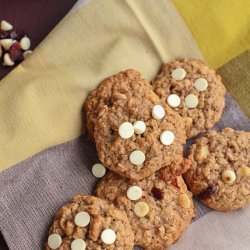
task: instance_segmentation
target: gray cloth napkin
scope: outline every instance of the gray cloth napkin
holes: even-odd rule
[[[11,250],[31,250],[42,249],[47,239],[49,229],[56,211],[67,202],[68,202],[73,195],[81,193],[88,194],[92,193],[98,180],[91,175],[91,168],[94,163],[98,162],[98,158],[96,152],[94,144],[85,135],[67,143],[54,147],[37,154],[26,160],[2,172],[0,176],[0,229],[10,249]],[[231,127],[235,129],[250,131],[250,123],[248,119],[227,93],[226,100],[226,105],[221,120],[215,127],[216,130],[220,130],[225,127]],[[212,211],[199,202],[195,200],[197,217],[194,223],[206,215]],[[237,243],[229,248],[228,247],[220,249],[236,249]],[[182,249],[177,247],[176,249]]]

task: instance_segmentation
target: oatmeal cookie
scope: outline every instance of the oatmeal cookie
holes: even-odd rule
[[[218,133],[214,131],[210,132],[203,137],[197,140],[190,148],[189,158],[192,162],[191,168],[188,171],[184,176],[190,190],[206,205],[216,210],[227,211],[238,209],[247,205],[250,201],[250,132],[239,131],[235,131],[230,128],[227,128]]]
[[[152,90],[149,84],[144,87],[132,82],[121,86],[117,92],[122,93],[121,88],[125,93],[128,92],[131,94],[130,98],[126,98],[118,100],[110,107],[106,105],[99,112],[95,125],[95,131],[94,135],[98,154],[100,161],[108,168],[121,175],[134,180],[139,180],[144,178],[163,167],[168,166],[169,172],[175,173],[174,168],[179,164],[172,164],[180,162],[182,158],[183,146],[186,141],[185,126],[182,118],[174,111],[165,104],[161,104],[159,98]],[[112,93],[116,96],[116,91]]]
[[[94,140],[94,129],[97,117],[100,110],[104,105],[111,106],[116,100],[123,99],[128,99],[134,95],[130,91],[129,86],[135,84],[138,88],[142,88],[149,84],[142,78],[141,73],[137,71],[132,69],[127,70],[123,71],[116,74],[103,80],[95,90],[91,92],[86,101],[84,107],[85,112],[86,116],[86,125],[90,138]]]
[[[126,215],[123,211],[120,211],[112,205],[108,205],[106,201],[100,199],[92,196],[78,195],[72,198],[71,203],[64,205],[57,213],[54,221],[50,229],[47,243],[45,249],[74,250],[80,249],[93,250],[100,250],[104,249],[111,250],[129,250],[133,249],[134,241],[134,236],[130,224]]]
[[[175,181],[170,182],[166,182],[162,179],[161,172],[158,171],[150,176],[138,182],[134,182],[118,175],[113,172],[109,172],[99,183],[96,190],[96,195],[106,200],[111,203],[114,203],[116,207],[126,212],[131,224],[135,237],[135,244],[149,250],[163,249],[173,243],[177,241],[189,224],[194,216],[194,206],[191,192],[187,191],[186,186],[181,176],[176,177]]]
[[[223,109],[225,105],[225,96],[226,90],[219,75],[212,69],[199,60],[193,60],[183,59],[178,61],[174,61],[164,64],[160,73],[152,82],[153,89],[163,102],[167,103],[172,109],[176,111],[185,119],[186,123],[187,137],[190,138],[195,136],[213,127],[219,120],[222,114]]]

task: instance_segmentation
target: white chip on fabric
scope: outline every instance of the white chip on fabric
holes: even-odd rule
[[[55,249],[59,248],[62,243],[62,239],[60,235],[58,234],[51,234],[48,238],[48,245],[51,249]]]
[[[194,95],[194,94],[190,94],[186,96],[185,99],[185,103],[188,108],[196,108],[198,105],[198,100],[197,96]]]
[[[6,21],[4,20],[2,20],[1,23],[1,30],[8,31],[13,29],[13,25],[12,25]]]
[[[202,78],[198,78],[195,82],[195,88],[199,91],[205,91],[207,89],[208,85],[208,83],[206,79]]]
[[[167,98],[167,102],[169,106],[174,107],[178,107],[180,104],[180,97],[176,94],[170,94]]]
[[[85,250],[86,248],[86,244],[84,240],[82,239],[76,239],[72,241],[71,246],[71,250]]]
[[[29,50],[30,46],[31,46],[31,42],[29,38],[25,36],[25,37],[22,38],[20,42],[20,46],[22,49],[23,50]]]
[[[132,186],[128,188],[127,192],[127,196],[130,200],[134,201],[140,199],[142,196],[142,189],[138,186]]]
[[[111,229],[105,229],[101,234],[101,238],[102,242],[109,245],[114,243],[116,239],[116,235],[114,231]]]
[[[75,216],[74,221],[76,225],[80,227],[84,227],[88,225],[90,222],[90,217],[89,213],[82,211],[80,212],[78,212]]]
[[[134,209],[134,213],[139,217],[144,217],[148,214],[149,210],[149,207],[147,203],[145,202],[139,202],[135,204]]]
[[[121,138],[122,137],[123,139],[127,139],[133,136],[134,132],[134,128],[132,124],[129,122],[126,122],[122,123],[119,127],[118,132]]]
[[[106,169],[102,164],[98,163],[97,163],[93,165],[92,169],[92,173],[95,177],[100,178],[101,178],[105,175],[106,171]]]
[[[185,69],[181,68],[178,68],[174,70],[171,75],[172,75],[172,78],[176,80],[183,80],[185,78],[186,74],[186,73]]]
[[[146,124],[142,121],[137,121],[133,124],[134,130],[134,132],[137,134],[143,134],[145,132],[146,128]]]
[[[130,162],[135,165],[139,165],[143,163],[145,160],[145,155],[142,151],[138,150],[136,150],[132,152],[129,157]]]
[[[171,131],[163,131],[160,136],[160,140],[163,145],[171,145],[174,141],[175,137],[173,132]]]
[[[154,119],[158,120],[162,119],[165,115],[165,111],[163,107],[160,105],[155,105],[152,110],[152,115]]]

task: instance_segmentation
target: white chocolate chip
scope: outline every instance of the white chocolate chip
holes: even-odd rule
[[[13,29],[13,25],[12,25],[6,21],[4,20],[2,20],[1,23],[1,30],[8,31]]]
[[[82,211],[80,212],[78,212],[75,216],[74,221],[77,226],[82,227],[86,227],[90,222],[90,217],[89,213]]]
[[[122,137],[123,139],[127,139],[133,136],[134,132],[134,128],[132,124],[129,122],[126,122],[122,123],[119,127],[118,132],[121,138]]]
[[[202,78],[198,78],[195,82],[195,88],[199,91],[205,91],[207,89],[208,85],[208,83],[206,79]]]
[[[111,229],[105,229],[101,234],[101,238],[102,242],[109,245],[114,243],[116,239],[116,235],[114,231]]]
[[[130,200],[134,201],[140,199],[142,196],[142,189],[138,186],[132,186],[128,188],[127,192],[127,196]]]
[[[146,128],[146,124],[142,121],[136,121],[133,125],[135,133],[138,134],[143,134],[145,132]]]
[[[165,115],[165,111],[163,107],[160,105],[155,105],[152,110],[152,115],[154,119],[158,120],[162,119]]]
[[[190,200],[187,194],[181,194],[178,199],[179,204],[184,208],[188,208],[186,209],[190,208],[191,202],[190,204]]]
[[[25,37],[22,38],[20,42],[20,46],[22,50],[29,50],[30,46],[31,46],[31,42],[29,38],[25,36]]]
[[[132,152],[129,157],[130,162],[135,165],[139,165],[143,163],[145,160],[145,155],[142,151],[138,150],[136,150]]]
[[[84,240],[79,238],[74,240],[73,240],[71,244],[71,250],[85,250],[86,248],[86,244]]]
[[[3,64],[5,66],[13,66],[14,64],[15,63],[11,60],[10,55],[11,54],[7,53],[4,55]]]
[[[134,213],[139,217],[144,217],[148,214],[149,210],[149,207],[147,203],[145,202],[141,202],[143,201],[136,203],[134,207]]]
[[[59,248],[62,243],[62,239],[60,235],[55,233],[56,234],[51,234],[48,238],[48,245],[51,249],[55,249]]]
[[[225,170],[222,174],[222,179],[224,183],[231,184],[236,180],[236,175],[234,171],[230,170]]]
[[[186,71],[182,68],[179,68],[175,69],[172,73],[172,78],[176,80],[182,80],[184,79],[186,75]]]
[[[33,51],[32,50],[28,50],[23,53],[24,59],[28,58],[27,57],[33,53]]]
[[[198,99],[197,96],[193,95],[194,94],[190,94],[186,96],[185,99],[185,103],[188,108],[193,108],[197,107],[198,103]]]
[[[160,140],[163,145],[171,145],[174,141],[175,137],[173,132],[171,131],[163,131],[160,136]]]
[[[237,176],[240,177],[246,177],[250,176],[250,168],[246,166],[244,166],[240,167],[237,171]]]
[[[95,177],[100,178],[101,178],[105,175],[106,171],[106,169],[102,164],[98,163],[97,163],[93,165],[92,169],[92,173]]]
[[[179,106],[180,104],[180,97],[176,94],[170,94],[167,98],[167,102],[169,106],[174,108]]]
[[[146,129],[146,125],[145,122],[141,121],[136,121],[133,126],[134,126],[135,133],[139,135],[143,134],[144,133]]]
[[[209,151],[207,146],[202,146],[204,147],[198,148],[195,150],[195,154],[194,156],[195,160],[201,162],[207,158]]]
[[[1,39],[0,42],[1,46],[7,51],[8,51],[12,44],[16,42],[17,41],[15,41],[11,39]]]

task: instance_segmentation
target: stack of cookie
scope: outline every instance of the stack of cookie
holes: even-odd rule
[[[134,245],[150,250],[163,249],[177,241],[195,215],[192,197],[192,192],[207,205],[215,209],[225,211],[242,207],[246,205],[250,197],[250,133],[244,132],[236,132],[231,129],[225,129],[221,133],[211,132],[199,139],[192,145],[188,159],[183,158],[183,146],[187,139],[195,136],[211,128],[220,119],[225,103],[225,88],[218,75],[201,61],[184,59],[165,64],[161,72],[151,84],[144,79],[141,74],[135,70],[126,70],[108,78],[101,82],[97,89],[90,94],[85,104],[87,128],[90,136],[95,142],[99,158],[101,162],[94,165],[92,171],[95,176],[101,178],[95,193],[98,198],[91,196],[80,195],[73,198],[70,204],[65,205],[58,213],[50,231],[46,249],[67,249],[78,250],[111,249],[126,250],[132,249]],[[183,174],[191,192],[189,191],[181,175]],[[106,167],[110,170],[107,174]]]

